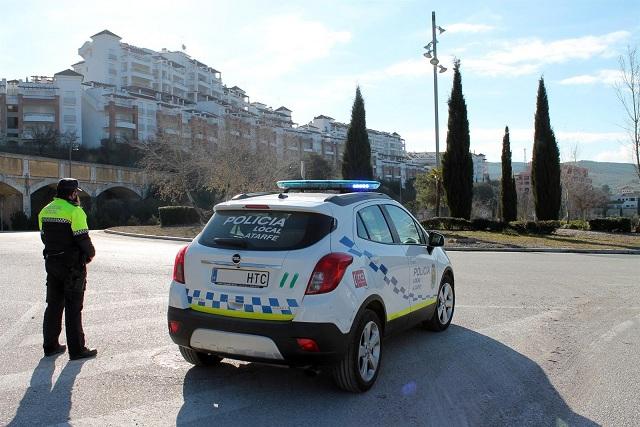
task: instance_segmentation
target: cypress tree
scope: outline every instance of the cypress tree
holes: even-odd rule
[[[536,216],[537,220],[557,220],[559,216],[561,201],[560,162],[559,149],[550,122],[548,100],[543,78],[539,80],[535,118],[535,127],[531,174]]]
[[[505,134],[503,138],[502,154],[501,159],[502,175],[501,186],[502,184],[501,199],[501,206],[503,221],[506,222],[515,221],[517,218],[517,195],[515,185],[515,180],[512,173],[512,154],[510,148],[509,128],[505,126]]]
[[[446,142],[446,150],[442,158],[443,183],[451,216],[470,219],[472,206],[473,186],[473,161],[469,150],[470,144],[469,124],[467,117],[467,108],[462,89],[460,70],[460,61],[456,59],[454,63],[454,74],[452,91],[449,100],[448,130]]]
[[[352,109],[351,120],[348,130],[342,163],[342,175],[344,179],[373,179],[373,172],[371,162],[371,151],[366,124],[366,116],[363,98],[359,86],[356,88],[356,94]]]

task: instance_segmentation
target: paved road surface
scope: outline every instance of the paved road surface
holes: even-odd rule
[[[85,329],[89,345],[99,347],[97,360],[69,362],[66,354],[54,360],[41,358],[41,319],[44,307],[44,273],[37,233],[0,234],[0,425],[72,424],[77,425],[292,425],[592,425],[637,425],[640,414],[640,265],[639,256],[515,253],[450,253],[456,270],[457,309],[451,329],[441,334],[413,330],[385,341],[383,368],[375,387],[364,396],[337,391],[326,377],[310,378],[301,371],[228,361],[213,369],[194,368],[184,362],[166,334],[165,318],[167,291],[174,255],[181,243],[123,237],[91,232],[99,255],[90,266],[89,284],[85,302]]]

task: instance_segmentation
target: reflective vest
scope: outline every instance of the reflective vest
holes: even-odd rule
[[[95,251],[89,237],[89,233],[86,214],[81,207],[73,204],[69,201],[55,197],[52,202],[45,206],[38,215],[39,225],[42,240],[45,245],[45,255],[76,254],[82,254],[87,258],[93,258]]]

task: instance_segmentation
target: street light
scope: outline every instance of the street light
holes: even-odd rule
[[[435,123],[436,164],[437,169],[441,166],[440,160],[439,143],[439,128],[438,105],[438,93],[437,74],[446,72],[447,68],[440,65],[437,55],[437,49],[436,28],[440,35],[447,30],[439,26],[436,26],[436,20],[435,11],[432,11],[432,41],[427,44],[424,48],[427,52],[423,54],[433,66],[434,86],[434,101]],[[440,216],[440,184],[438,178],[436,181],[436,216]]]

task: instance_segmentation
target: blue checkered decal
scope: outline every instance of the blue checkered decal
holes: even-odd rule
[[[393,276],[388,276],[388,268],[383,264],[376,264],[372,259],[375,255],[366,250],[360,251],[357,249],[354,242],[346,236],[343,236],[339,242],[348,248],[348,252],[360,258],[362,256],[366,257],[369,262],[368,266],[373,272],[382,274],[384,282],[388,285],[392,287],[394,293],[399,294],[405,299],[412,302],[425,301],[430,298],[421,294],[417,295],[413,293],[409,293],[407,289],[399,285],[397,279]]]
[[[280,299],[272,297],[264,298],[255,296],[231,295],[218,292],[206,292],[199,290],[187,289],[187,299],[189,304],[217,309],[237,311],[243,311],[249,313],[280,314],[287,315],[293,315],[295,308],[299,307],[297,300],[289,298],[285,299]]]

